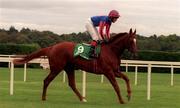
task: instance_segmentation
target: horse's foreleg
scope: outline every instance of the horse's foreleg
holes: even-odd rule
[[[115,90],[118,97],[120,103],[123,104],[125,103],[122,98],[121,96],[119,87],[117,82],[115,78],[115,75],[112,73],[114,72],[110,73],[109,73],[105,75],[108,79],[112,85],[114,89]]]
[[[86,102],[86,101],[85,97],[82,97],[82,96],[78,90],[77,90],[75,82],[75,74],[74,70],[69,71],[71,70],[65,70],[67,74],[68,78],[69,85],[74,92],[78,97],[80,101]]]
[[[55,72],[53,71],[52,73],[52,70],[46,78],[45,77],[44,83],[42,96],[42,100],[46,100],[46,94],[47,88],[51,81],[57,76],[59,72]]]
[[[131,89],[130,82],[128,76],[121,72],[115,72],[115,76],[119,78],[123,78],[121,79],[125,80],[127,89],[128,96],[128,100],[130,100],[131,96]]]

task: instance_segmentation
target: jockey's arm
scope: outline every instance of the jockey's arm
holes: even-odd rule
[[[110,39],[110,25],[106,24],[106,38],[109,39]]]
[[[104,28],[106,24],[104,23],[106,22],[101,21],[99,25],[99,33],[103,40],[105,39],[104,35],[103,34]]]

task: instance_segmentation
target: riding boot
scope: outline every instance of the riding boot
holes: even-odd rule
[[[91,52],[90,57],[95,58],[99,57],[98,56],[96,53],[96,47],[95,46],[91,46]]]
[[[96,51],[97,41],[93,40],[91,43],[91,48],[90,57],[95,58],[99,57],[98,56],[96,53]]]

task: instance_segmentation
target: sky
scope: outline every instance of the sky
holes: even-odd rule
[[[128,32],[130,28],[136,29],[138,34],[146,36],[150,36],[155,34],[158,35],[164,35],[175,34],[180,35],[180,0],[0,0],[0,28],[9,29],[10,25],[20,30],[23,27],[27,27],[31,29],[36,29],[40,31],[48,30],[58,34],[69,33],[76,32],[76,33],[85,31],[85,23],[89,17],[99,15],[108,15],[109,11],[114,9],[119,11],[121,16],[116,23],[113,23],[111,27],[111,33]]]

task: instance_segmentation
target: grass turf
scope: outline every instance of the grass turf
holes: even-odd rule
[[[56,77],[56,78],[50,85],[47,92],[47,101],[41,101],[41,97],[43,82],[44,78],[48,75],[48,71],[40,69],[28,69],[27,78],[27,82],[23,82],[23,69],[17,68],[15,69],[14,96],[9,96],[9,69],[5,68],[0,68],[0,108],[117,108],[121,107],[126,108],[180,108],[180,74],[174,74],[174,86],[170,86],[170,74],[164,74],[152,73],[152,85],[151,100],[149,101],[146,100],[146,88],[147,78],[146,73],[138,73],[138,84],[136,87],[134,84],[134,73],[126,73],[129,77],[131,81],[132,89],[132,93],[133,95],[131,101],[126,103],[125,105],[118,104],[117,98],[113,89],[109,82],[105,78],[104,83],[100,83],[100,76],[92,74],[87,74],[87,94],[86,98],[88,102],[84,103],[80,102],[73,92],[68,86],[67,82],[62,84],[62,73]],[[118,82],[121,89],[121,93],[124,99],[127,101],[126,96],[126,87],[124,81],[118,78]],[[76,83],[79,90],[81,91],[81,85],[82,75],[80,71],[76,71]]]

